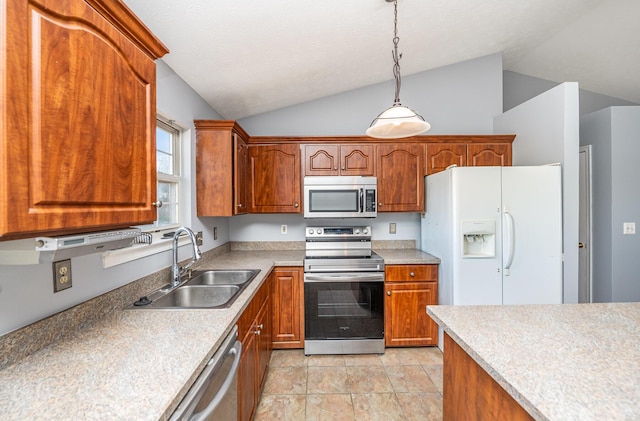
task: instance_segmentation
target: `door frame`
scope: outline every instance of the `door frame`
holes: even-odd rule
[[[578,269],[578,302],[583,303],[588,303],[593,302],[593,280],[592,276],[593,272],[592,259],[592,205],[592,145],[588,145],[579,147],[579,232],[578,256],[579,260]],[[579,248],[581,243],[584,248]]]

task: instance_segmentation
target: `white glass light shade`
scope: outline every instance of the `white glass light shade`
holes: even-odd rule
[[[373,121],[371,125],[366,131],[366,135],[375,138],[401,138],[413,136],[423,133],[429,130],[431,126],[419,115],[414,111],[400,104],[395,104],[383,112]]]

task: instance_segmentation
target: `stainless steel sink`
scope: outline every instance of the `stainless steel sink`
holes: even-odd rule
[[[231,306],[235,300],[251,281],[256,277],[260,270],[198,270],[183,278],[180,285],[172,289],[167,286],[158,290],[146,297],[142,297],[127,309],[208,309],[227,308]]]
[[[177,307],[184,308],[214,308],[222,306],[230,302],[240,290],[239,286],[231,285],[201,286],[203,285],[193,286],[185,285],[175,289],[163,296],[153,301],[150,306],[154,308],[173,308]]]
[[[205,270],[203,271],[194,271],[191,276],[191,278],[185,283],[188,285],[242,285],[251,281],[261,270]]]

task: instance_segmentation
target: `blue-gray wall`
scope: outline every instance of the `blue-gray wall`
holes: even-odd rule
[[[558,85],[559,83],[533,77],[509,71],[504,71],[503,78],[503,96],[504,110],[506,111]],[[580,89],[580,116],[611,106],[639,105],[625,100],[620,99]]]
[[[427,134],[492,134],[492,118],[502,112],[502,57],[500,53],[483,57],[408,76],[403,76],[400,96],[402,103],[420,113],[431,125],[431,129]],[[312,136],[349,135],[362,135],[376,116],[393,104],[394,84],[389,81],[277,110],[245,118],[239,120],[240,125],[251,135],[308,135]]]
[[[640,155],[640,106],[628,106],[606,108],[581,117],[581,145],[592,145],[592,206],[593,236],[591,241],[593,257],[593,302],[617,302],[640,301],[640,232],[635,235],[623,235],[623,222],[631,222],[640,223],[640,196],[638,192],[638,182],[640,178],[640,167],[637,162]]]

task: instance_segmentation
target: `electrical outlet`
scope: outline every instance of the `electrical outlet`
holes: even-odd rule
[[[281,225],[281,234],[287,234],[287,225]]]
[[[389,223],[389,233],[392,234],[396,234],[396,223]]]
[[[636,234],[636,229],[635,222],[627,222],[623,223],[623,234]]]
[[[72,287],[71,266],[71,259],[59,261],[52,264],[53,270],[54,292],[55,293]]]
[[[198,246],[202,246],[203,244],[203,233],[202,231],[198,231],[196,235],[196,245]]]
[[[218,231],[217,227],[213,227],[213,234],[214,240],[217,240],[218,236]]]

